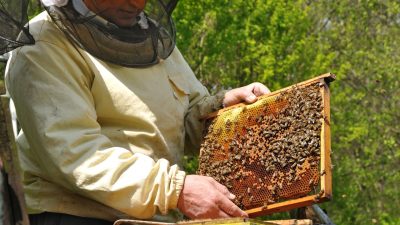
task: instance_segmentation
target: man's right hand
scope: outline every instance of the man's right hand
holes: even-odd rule
[[[178,207],[181,212],[192,219],[206,219],[217,218],[240,217],[248,217],[248,215],[232,202],[235,197],[232,193],[229,192],[227,188],[210,177],[195,175],[187,175],[185,179],[184,185],[178,200]]]

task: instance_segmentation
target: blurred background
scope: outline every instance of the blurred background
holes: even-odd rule
[[[237,87],[256,81],[264,83],[273,91],[328,72],[334,73],[338,78],[331,85],[331,116],[333,179],[333,200],[320,205],[336,224],[400,224],[400,77],[400,2],[396,0],[294,0],[290,1],[280,0],[248,0],[180,0],[176,10],[173,14],[177,28],[177,45],[200,80],[214,93],[219,90]],[[29,11],[30,18],[43,10],[38,0],[31,0]],[[196,170],[196,160],[189,160],[186,169],[193,172]],[[288,218],[287,214],[283,213],[270,218]],[[0,62],[0,72],[3,77],[5,64]],[[1,77],[0,85],[4,85]]]

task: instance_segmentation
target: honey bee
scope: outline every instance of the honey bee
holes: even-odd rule
[[[229,119],[228,119],[225,124],[225,127],[227,131],[230,131],[232,123]]]
[[[262,210],[266,210],[268,207],[268,202],[264,202],[262,208]]]
[[[319,193],[314,197],[314,201],[316,202],[320,200],[320,199],[324,193],[324,189],[321,189]]]
[[[311,186],[313,184],[314,180],[312,178],[309,182],[309,186]]]
[[[222,128],[220,128],[216,131],[215,135],[218,136],[222,134]]]

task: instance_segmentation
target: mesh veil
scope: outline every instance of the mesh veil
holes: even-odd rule
[[[64,32],[71,41],[94,56],[105,61],[120,65],[131,67],[143,67],[153,65],[166,58],[171,54],[175,46],[175,38],[176,36],[175,27],[171,17],[171,14],[176,5],[178,0],[148,0],[146,6],[137,23],[131,27],[127,28],[121,28],[109,22],[102,22],[103,19],[95,15],[84,15],[76,10],[76,2],[82,0],[70,0],[67,5],[62,7],[52,6],[46,7],[46,9],[59,28]]]
[[[28,26],[23,27],[28,21],[27,15],[27,11],[29,0],[0,0],[0,25],[1,23],[0,32],[0,55],[1,55],[23,45],[32,44],[35,42],[33,38],[29,32]]]

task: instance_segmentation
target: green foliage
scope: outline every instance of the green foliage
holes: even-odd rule
[[[183,169],[189,174],[195,174],[198,168],[199,161],[198,163],[198,157],[188,156],[184,156],[184,162]]]
[[[337,224],[399,224],[400,194],[399,190],[400,172],[400,129],[398,125],[400,121],[400,87],[398,75],[400,68],[400,3],[394,0],[382,1],[377,0],[309,1],[302,0],[290,1],[279,0],[273,1],[205,0],[199,5],[197,1],[181,0],[175,14],[178,32],[178,45],[199,78],[212,90],[239,86],[255,81],[264,82],[272,91],[332,70],[337,76],[337,80],[331,84],[332,143],[334,170],[334,200],[323,205]]]
[[[256,1],[226,1],[203,1],[201,5],[191,1],[181,1],[176,12],[178,35],[178,46],[184,51],[189,62],[200,79],[210,87],[218,86],[233,87],[243,85],[255,80],[265,83],[272,89],[278,89],[291,83],[303,80],[312,76],[329,70],[328,66],[334,57],[332,53],[325,53],[326,45],[317,44],[316,36],[310,36],[314,29],[313,22],[307,14],[311,7],[302,1]]]
[[[331,210],[342,212],[336,216],[338,221],[355,224],[370,223],[377,220],[381,223],[394,224],[399,221],[398,213],[400,202],[400,194],[398,189],[399,177],[398,173],[399,169],[400,131],[396,126],[400,120],[400,114],[397,109],[400,105],[399,79],[397,75],[400,68],[399,35],[400,29],[399,12],[399,4],[394,2],[370,1],[342,1],[318,7],[337,9],[329,15],[330,23],[329,33],[325,33],[327,40],[331,45],[331,49],[338,53],[333,63],[338,70],[338,81],[333,88],[332,114],[333,120],[332,126],[333,134],[332,141],[335,152],[334,159],[340,169],[335,171],[335,188],[339,195],[334,204],[327,205]]]
[[[219,89],[239,86],[255,81],[265,83],[272,91],[330,71],[337,75],[337,80],[331,84],[332,143],[334,170],[333,185],[334,197],[332,201],[322,204],[336,224],[400,224],[400,218],[398,212],[400,208],[400,125],[400,82],[398,76],[400,72],[400,3],[396,0],[347,0],[337,1],[297,0],[293,1],[277,0],[273,1],[209,0],[198,1],[190,0],[181,0],[174,14],[178,32],[178,46],[201,81],[213,92]],[[30,19],[42,10],[37,0],[32,0],[30,7]],[[193,174],[197,168],[197,159],[187,159],[186,169]],[[277,214],[269,219],[284,218],[288,214]]]
[[[28,7],[28,15],[29,19],[31,19],[35,16],[37,15],[44,10],[43,6],[41,4],[40,0],[30,0],[30,3]]]
[[[1,62],[0,62],[0,87],[3,87],[4,85],[4,75],[5,67],[5,63]],[[1,88],[0,88],[1,91],[3,89]],[[0,93],[0,94],[4,94],[2,93]]]

